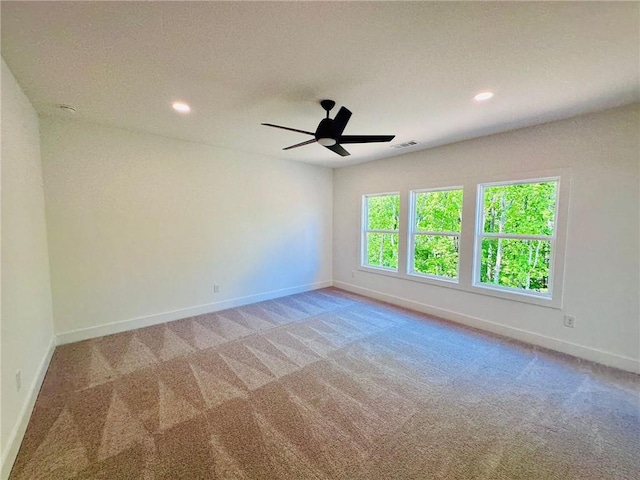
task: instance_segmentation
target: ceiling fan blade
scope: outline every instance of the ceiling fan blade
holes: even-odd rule
[[[346,108],[342,106],[334,119],[333,124],[336,136],[340,136],[344,130],[352,114],[353,113]]]
[[[341,136],[339,139],[339,143],[344,144],[365,143],[384,142],[388,142],[392,140],[396,135],[348,135],[346,136]]]
[[[326,146],[326,148],[342,156],[348,156],[351,154],[338,144],[336,144],[332,146]]]
[[[314,136],[315,134],[312,132],[286,127],[268,123],[263,123],[260,125],[263,125],[282,129],[310,135]]]
[[[283,148],[283,150],[288,150],[302,146],[310,144],[316,142],[315,138],[304,142],[303,142]]]

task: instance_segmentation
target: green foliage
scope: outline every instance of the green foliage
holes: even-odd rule
[[[440,191],[420,192],[415,195],[415,212],[414,225],[416,232],[433,232],[456,233],[461,232],[463,192],[461,189]],[[459,236],[428,235],[416,233],[414,244],[414,260],[413,271],[417,273],[454,278],[458,277],[459,245]]]
[[[367,230],[398,230],[399,222],[400,199],[399,195],[383,195],[367,197],[367,209],[368,215]]]
[[[400,195],[382,195],[367,197],[367,230],[382,230],[397,231],[399,227]],[[368,265],[388,268],[397,268],[398,264],[398,233],[366,233],[366,262]]]
[[[451,278],[457,278],[458,274],[459,242],[459,238],[454,236],[415,235],[414,260],[414,265],[413,270],[418,273],[441,276]]]
[[[499,285],[507,287],[544,293],[548,292],[548,281],[551,251],[551,241],[484,238],[482,244],[481,282]]]
[[[417,231],[440,232],[459,233],[461,228],[463,192],[462,190],[447,190],[443,191],[421,192],[416,194],[415,201],[415,226]]]
[[[484,233],[550,236],[554,233],[557,181],[529,183],[488,187],[484,189]],[[544,239],[536,240],[530,239],[484,238],[482,242],[482,254],[480,278],[481,283],[493,284],[518,289],[546,293],[548,289],[548,281],[551,258],[551,241]]]
[[[398,265],[398,234],[367,233],[367,265],[396,269]]]
[[[556,205],[556,181],[494,186],[484,188],[484,233],[495,233],[545,235],[553,235]]]

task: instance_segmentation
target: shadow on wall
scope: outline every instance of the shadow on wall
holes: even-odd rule
[[[233,277],[229,283],[231,297],[243,296],[243,292],[249,292],[264,293],[304,286],[309,286],[319,282],[330,280],[330,276],[324,275],[323,260],[325,247],[322,243],[321,229],[317,218],[306,217],[293,228],[289,226],[285,228],[274,228],[255,240],[256,247],[246,251],[243,261],[239,262],[242,266]]]

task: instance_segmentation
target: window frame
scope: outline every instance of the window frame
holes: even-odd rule
[[[360,264],[352,271],[351,276],[355,279],[356,269],[367,276],[372,274],[450,290],[455,290],[484,297],[488,300],[511,301],[559,310],[563,309],[564,268],[567,261],[567,245],[570,195],[572,178],[572,169],[567,167],[519,172],[515,171],[498,173],[491,175],[476,174],[461,178],[435,179],[425,187],[425,182],[407,182],[406,188],[380,193],[370,193],[362,194],[362,198],[381,195],[400,195],[400,214],[397,234],[399,239],[398,250],[398,269],[370,266],[363,262],[365,244],[362,236],[366,225],[363,202],[360,207],[361,218],[360,233]],[[555,228],[555,245],[551,252],[552,276],[549,287],[550,296],[532,295],[523,290],[500,288],[475,282],[477,268],[476,251],[476,239],[480,185],[501,184],[514,184],[543,181],[557,180]],[[463,203],[459,253],[458,282],[447,281],[447,277],[439,277],[409,274],[410,243],[409,234],[412,219],[409,196],[411,191],[440,190],[457,189],[447,185],[461,185],[463,192]]]
[[[361,238],[360,267],[366,269],[372,269],[380,273],[395,274],[399,273],[400,257],[400,241],[402,221],[401,209],[402,197],[399,191],[389,192],[367,194],[362,195],[361,214]],[[398,230],[368,229],[369,222],[368,211],[369,204],[368,199],[374,197],[382,197],[385,196],[397,196],[399,205],[398,214]],[[371,265],[367,263],[368,239],[367,235],[370,233],[387,234],[398,234],[398,242],[396,246],[397,250],[397,264],[395,268],[375,265]]]
[[[407,236],[407,275],[418,278],[445,282],[453,284],[459,284],[460,278],[461,239],[464,214],[464,202],[465,192],[463,186],[452,186],[450,187],[445,187],[414,189],[409,191],[409,218]],[[430,231],[426,231],[418,230],[416,222],[416,206],[418,194],[425,193],[448,191],[458,191],[462,191],[463,204],[461,208],[460,232]],[[457,273],[456,277],[448,277],[441,275],[437,275],[420,272],[415,271],[415,240],[417,235],[428,236],[445,236],[458,238],[459,246],[457,268]]]
[[[476,187],[476,218],[474,234],[472,276],[472,287],[505,295],[540,300],[550,302],[555,300],[556,305],[559,301],[559,289],[555,287],[558,280],[556,273],[560,269],[557,260],[560,223],[563,219],[561,198],[562,184],[560,175],[478,183]],[[484,232],[485,219],[484,204],[484,197],[485,189],[491,187],[552,182],[556,182],[555,199],[554,226],[552,235],[537,234],[505,234]],[[481,282],[482,241],[487,238],[522,240],[529,240],[550,241],[550,250],[548,288],[546,293],[486,283]]]

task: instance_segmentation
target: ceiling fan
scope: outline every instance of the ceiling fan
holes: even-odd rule
[[[323,109],[326,110],[326,118],[321,120],[315,132],[306,131],[263,122],[262,125],[278,128],[314,136],[316,138],[283,148],[283,150],[287,150],[310,144],[316,142],[334,152],[342,156],[347,156],[351,154],[340,145],[346,144],[385,142],[391,141],[396,135],[342,135],[343,132],[352,114],[346,107],[341,107],[334,119],[329,118],[329,112],[335,105],[334,100],[322,100],[320,103]]]

